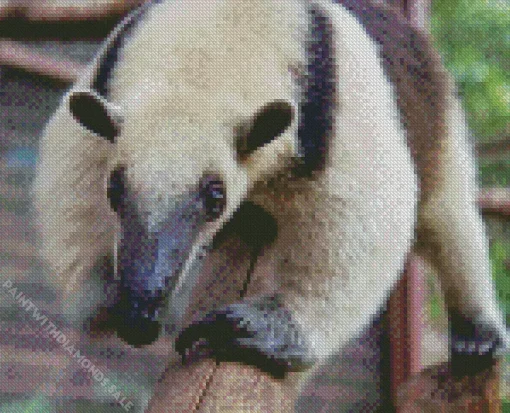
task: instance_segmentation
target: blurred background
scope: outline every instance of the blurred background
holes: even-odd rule
[[[31,217],[30,185],[34,175],[39,137],[45,123],[57,106],[62,95],[96,51],[102,40],[120,18],[140,2],[131,0],[0,0],[0,279],[13,279],[24,293],[56,323],[61,321],[62,331],[68,328],[54,306],[55,294],[38,281],[46,270],[38,258],[35,234],[36,223]],[[433,0],[430,5],[427,23],[448,68],[456,79],[467,113],[479,161],[481,185],[480,202],[489,231],[494,275],[502,305],[508,315],[510,311],[510,2],[506,0]],[[8,300],[0,299],[0,412],[107,412],[124,410],[110,400],[98,386],[77,368],[71,375],[69,386],[51,390],[51,383],[46,383],[50,369],[66,363],[66,356],[57,344],[45,337],[25,312]],[[163,344],[139,352],[113,342],[90,347],[90,352],[108,360],[108,376],[115,379],[127,394],[135,398],[142,392],[147,397],[151,384],[133,372],[149,373],[156,380],[165,364]],[[330,385],[363,388],[364,405],[358,404],[358,411],[370,411],[370,403],[376,404],[381,392],[377,369],[368,367],[355,378],[344,376],[327,382],[329,387],[317,385],[303,405],[308,412],[341,412],[338,388]],[[447,320],[435,276],[427,270],[422,359],[425,365],[444,361],[447,356]],[[340,358],[331,371],[342,368],[352,372],[359,363],[360,348],[364,349],[364,360],[377,357],[378,333],[371,333],[371,339],[363,338]],[[503,365],[502,397],[510,400],[510,362]]]

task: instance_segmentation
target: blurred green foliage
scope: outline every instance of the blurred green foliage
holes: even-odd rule
[[[478,139],[483,140],[493,137],[506,137],[510,132],[510,3],[506,0],[436,0],[432,2],[431,29],[446,65],[457,81],[468,113],[469,124]]]
[[[480,181],[482,186],[489,187],[510,187],[510,151],[509,153],[509,159],[495,161],[487,161],[483,159],[479,160],[480,176]]]

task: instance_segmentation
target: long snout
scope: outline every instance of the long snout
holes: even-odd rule
[[[118,306],[120,319],[118,333],[120,337],[130,344],[135,345],[149,344],[157,338],[160,328],[160,315],[178,283],[186,263],[189,259],[193,249],[197,231],[197,223],[193,218],[193,214],[178,212],[169,217],[162,223],[157,226],[157,230],[152,232],[137,218],[126,219],[122,224],[122,235],[119,241],[117,256],[117,270],[120,276],[120,301]]]

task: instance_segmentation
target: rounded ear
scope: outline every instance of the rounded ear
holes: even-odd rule
[[[120,131],[121,117],[117,108],[110,104],[103,98],[96,93],[90,90],[88,91],[79,91],[73,92],[69,98],[69,109],[74,118],[83,126],[90,131],[114,143],[116,137]]]
[[[238,155],[240,159],[245,159],[253,152],[272,141],[280,135],[291,125],[294,118],[294,106],[289,102],[282,100],[276,100],[265,105],[257,112],[250,123],[241,127],[238,132],[236,148]]]

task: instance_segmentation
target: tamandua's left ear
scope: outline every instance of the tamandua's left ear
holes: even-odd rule
[[[241,127],[238,132],[236,149],[238,156],[241,160],[245,159],[253,152],[272,141],[284,132],[293,122],[295,115],[295,110],[293,105],[289,102],[282,100],[277,100],[269,103],[260,108],[253,118],[248,124]]]
[[[90,90],[85,91],[74,91],[69,98],[69,109],[74,118],[83,126],[90,131],[112,142],[114,142],[120,131],[120,126],[122,119],[118,109],[112,105],[96,93]]]

